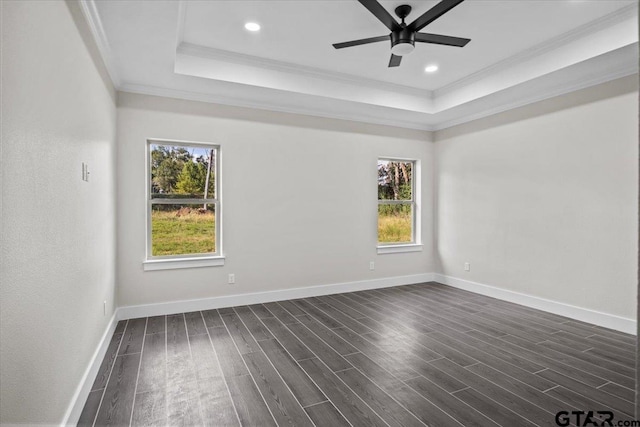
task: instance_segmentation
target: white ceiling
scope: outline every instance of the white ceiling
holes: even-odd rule
[[[387,29],[356,0],[248,1],[83,1],[83,6],[115,84],[121,90],[341,118],[428,130],[439,129],[548,97],[638,72],[637,4],[635,0],[466,0],[421,31],[473,39],[465,48],[459,48],[419,43],[398,68],[387,68],[391,46],[386,42],[335,50],[332,43],[389,34]],[[437,1],[381,1],[389,12],[402,3],[413,7],[408,23],[435,5]],[[263,27],[255,34],[243,29],[246,21],[256,21]],[[425,65],[438,64],[437,73],[424,73]]]

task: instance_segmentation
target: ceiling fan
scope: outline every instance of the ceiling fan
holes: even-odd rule
[[[415,42],[427,43],[459,47],[464,47],[471,39],[419,32],[423,28],[443,15],[465,0],[443,0],[409,24],[405,24],[405,19],[410,13],[412,9],[410,5],[402,5],[395,8],[396,15],[401,19],[401,23],[397,22],[377,0],[357,0],[392,32],[386,35],[333,44],[334,48],[338,49],[383,41],[391,41],[391,57],[388,67],[396,67],[400,65],[403,56],[411,53],[414,49]]]

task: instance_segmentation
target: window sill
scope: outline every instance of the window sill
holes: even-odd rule
[[[423,250],[424,245],[420,244],[402,244],[400,245],[391,245],[377,246],[377,254],[387,254],[400,253],[415,252],[419,252]]]
[[[197,268],[204,267],[225,266],[225,256],[214,256],[212,257],[186,258],[164,259],[158,259],[143,261],[143,267],[144,271],[166,270],[173,269]]]

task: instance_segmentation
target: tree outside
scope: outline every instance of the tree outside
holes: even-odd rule
[[[380,159],[378,165],[378,243],[409,243],[413,241],[413,175],[414,163],[410,161],[397,161]]]
[[[215,197],[216,163],[216,150],[208,147],[188,147],[150,144],[151,199],[167,199],[176,200],[175,204],[152,203],[151,216],[151,256],[182,255],[212,253],[216,251],[215,222],[215,204],[206,202]],[[204,200],[200,203],[193,203],[198,199]]]

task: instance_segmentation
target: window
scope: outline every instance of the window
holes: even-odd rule
[[[148,198],[147,221],[147,260],[144,265],[146,270],[222,265],[220,232],[219,161],[219,146],[212,145],[152,140],[148,142],[148,167],[147,180]]]
[[[413,160],[387,159],[379,159],[377,167],[378,175],[378,253],[399,252],[421,250],[419,243],[419,232],[417,195],[416,188],[417,161]]]

